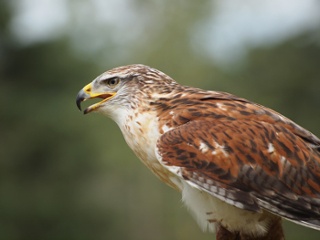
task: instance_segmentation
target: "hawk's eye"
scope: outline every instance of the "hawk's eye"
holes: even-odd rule
[[[103,81],[107,86],[108,84],[108,87],[113,88],[117,86],[119,84],[120,80],[119,78],[115,77],[114,78],[110,78]]]

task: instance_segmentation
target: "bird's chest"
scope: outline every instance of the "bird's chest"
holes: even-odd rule
[[[123,134],[126,141],[129,146],[145,165],[156,175],[163,181],[172,187],[176,189],[180,190],[180,180],[163,166],[159,161],[156,156],[156,148],[157,142],[161,135],[160,130],[161,127],[159,123],[158,118],[155,114],[147,113],[141,113],[139,114],[135,114],[128,116],[125,123],[121,129]]]
[[[126,141],[129,146],[141,160],[151,162],[157,162],[155,154],[155,150],[157,141],[159,139],[160,135],[157,117],[152,114],[148,113],[144,113],[140,114],[136,113],[127,117],[126,121],[122,129],[123,134]]]

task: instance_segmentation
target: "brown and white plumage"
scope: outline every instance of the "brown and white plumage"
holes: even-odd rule
[[[139,64],[115,68],[102,74],[80,91],[77,97],[78,108],[82,101],[92,98],[99,98],[103,100],[87,108],[85,112],[97,111],[110,117],[118,124],[129,146],[148,168],[152,170],[160,179],[181,192],[183,200],[203,229],[213,231],[217,228],[217,239],[284,239],[281,227],[280,217],[308,227],[320,230],[320,140],[314,135],[287,118],[270,109],[227,93],[203,90],[180,85],[168,76],[158,70]]]

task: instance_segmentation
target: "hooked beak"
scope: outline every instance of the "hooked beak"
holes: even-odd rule
[[[76,103],[79,110],[81,111],[81,103],[89,99],[100,98],[103,100],[90,106],[84,110],[84,114],[90,113],[100,107],[101,104],[107,101],[117,94],[114,92],[95,93],[93,93],[91,92],[92,88],[92,84],[91,83],[87,85],[81,90],[79,92],[76,99]]]

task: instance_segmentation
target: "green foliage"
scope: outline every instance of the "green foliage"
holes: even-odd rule
[[[183,84],[230,92],[255,101],[278,110],[319,135],[320,75],[320,49],[316,41],[308,41],[314,33],[309,32],[276,46],[252,49],[242,67],[232,66],[221,69],[191,46],[190,39],[191,27],[208,15],[208,1],[202,5],[195,2],[165,1],[160,5],[155,1],[135,1],[132,7],[136,11],[138,6],[156,14],[140,40],[124,46],[129,50],[122,57],[116,56],[120,46],[103,33],[95,37],[105,40],[104,50],[91,52],[78,51],[72,38],[68,34],[58,39],[26,46],[19,45],[9,30],[9,25],[12,14],[6,4],[2,2],[0,8],[0,85],[1,89],[0,104],[1,137],[0,141],[0,239],[18,240],[23,239],[75,239],[79,240],[100,239],[213,239],[213,235],[202,233],[186,210],[181,207],[180,196],[156,179],[138,160],[127,147],[116,124],[101,116],[93,114],[84,116],[77,110],[74,102],[78,90],[107,68],[130,63],[143,63],[161,69]],[[286,228],[288,239],[319,239],[319,232],[289,224]],[[108,34],[117,26],[109,27]],[[69,30],[74,30],[71,23]]]

